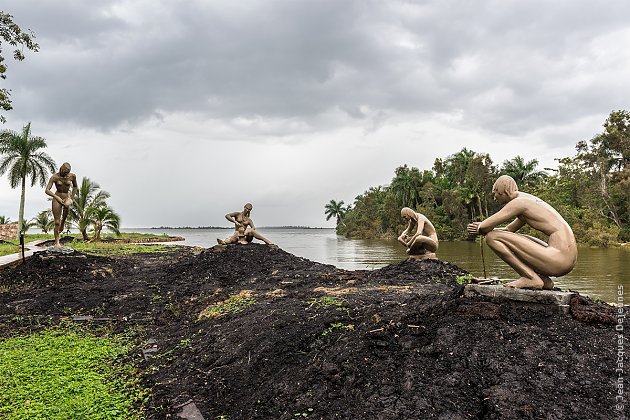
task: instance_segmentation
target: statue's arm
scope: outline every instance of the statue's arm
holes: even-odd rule
[[[72,178],[72,188],[71,199],[74,200],[74,198],[76,195],[78,188],[77,179],[76,181],[76,176],[75,174]]]
[[[517,200],[513,200],[508,203],[500,210],[496,213],[485,220],[477,224],[477,234],[485,234],[493,230],[497,226],[511,219],[518,217],[522,212],[521,204],[515,201]]]
[[[409,242],[411,243],[414,240],[419,236],[423,235],[423,234],[425,227],[425,221],[422,217],[418,217],[417,226],[416,232],[414,233]]]
[[[54,183],[55,178],[54,174],[49,180],[47,185],[45,191],[46,194],[52,197],[52,199],[57,201],[58,202],[63,205],[63,200],[58,196],[51,190]]]
[[[407,227],[401,234],[398,238],[398,241],[402,243],[403,245],[407,246],[409,245],[409,241],[404,239],[409,238],[409,237],[411,233],[412,223],[410,220]]]
[[[505,230],[511,232],[516,232],[525,225],[525,222],[520,219],[518,217],[510,223],[505,227]]]
[[[240,224],[236,219],[237,214],[238,216],[238,212],[233,212],[225,215],[225,217],[229,222],[233,223],[238,226]]]

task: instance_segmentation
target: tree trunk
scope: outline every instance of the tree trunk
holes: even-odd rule
[[[606,174],[604,171],[604,167],[603,163],[600,163],[600,189],[604,203],[607,207],[612,216],[612,219],[620,229],[622,227],[621,220],[618,216],[613,206],[610,202],[610,197],[608,193],[606,182]]]
[[[22,176],[22,186],[20,204],[18,220],[18,228],[17,237],[18,241],[20,239],[20,235],[22,231],[22,227],[24,223],[24,216],[25,194],[25,188],[26,176]]]
[[[89,241],[89,238],[87,234],[87,227],[85,228],[80,229],[80,231],[82,235],[84,241]]]

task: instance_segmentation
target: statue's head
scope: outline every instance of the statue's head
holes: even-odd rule
[[[408,207],[404,207],[401,211],[401,216],[406,220],[416,219],[416,214],[412,209]]]
[[[59,173],[63,176],[67,175],[69,172],[70,174],[71,166],[67,161],[60,166]]]
[[[244,206],[244,212],[247,216],[248,215],[250,214],[253,207],[251,203],[246,203]]]
[[[503,204],[508,202],[514,198],[515,198],[518,192],[518,188],[516,182],[511,176],[507,175],[501,175],[495,182],[493,186],[492,190],[495,200]]]

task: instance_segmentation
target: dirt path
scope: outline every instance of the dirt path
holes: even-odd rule
[[[104,319],[118,331],[141,331],[139,343],[154,338],[158,352],[146,362],[139,347],[133,356],[141,369],[143,383],[154,392],[147,405],[148,419],[176,418],[177,407],[192,398],[206,419],[292,418],[351,419],[585,418],[594,419],[614,417],[617,360],[614,310],[606,305],[597,305],[587,299],[576,299],[572,306],[573,316],[556,315],[502,301],[465,299],[455,277],[465,273],[454,265],[438,261],[403,262],[372,271],[346,271],[302,259],[275,248],[254,244],[246,246],[215,247],[196,255],[189,248],[166,254],[148,254],[111,258],[74,254],[47,260],[35,255],[25,265],[0,271],[0,334],[5,336],[36,328],[68,316],[89,315]],[[200,318],[200,313],[227,301],[236,294],[246,302],[239,312]]]

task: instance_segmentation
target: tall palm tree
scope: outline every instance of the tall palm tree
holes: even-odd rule
[[[115,233],[116,235],[120,235],[120,216],[116,213],[108,205],[104,205],[99,207],[91,207],[88,211],[88,217],[91,221],[94,232],[92,241],[101,241],[101,231],[105,228]]]
[[[399,205],[415,208],[420,202],[420,190],[422,186],[422,176],[417,168],[412,168],[410,169],[405,165],[396,169],[395,176],[390,184],[390,189],[398,201]]]
[[[511,176],[516,181],[518,186],[531,185],[536,184],[548,177],[548,174],[544,171],[536,171],[539,162],[536,158],[526,162],[521,156],[517,156],[513,159],[504,161],[501,171],[502,173]]]
[[[100,185],[84,176],[78,189],[71,207],[69,211],[69,218],[76,226],[80,231],[84,240],[89,240],[87,233],[88,227],[94,223],[90,218],[93,213],[90,209],[106,206],[106,200],[111,196],[108,192],[100,189]]]
[[[336,217],[337,221],[337,225],[342,224],[345,226],[345,223],[343,221],[343,217],[348,210],[348,208],[344,206],[344,201],[342,200],[338,202],[334,200],[330,200],[330,202],[325,205],[325,213],[327,221],[331,219],[332,217]]]
[[[21,134],[11,130],[3,130],[0,134],[0,175],[8,172],[9,182],[11,188],[15,188],[21,184],[21,195],[18,222],[18,232],[22,232],[22,227],[24,223],[24,211],[26,180],[28,176],[31,181],[31,188],[38,182],[43,187],[46,183],[49,173],[54,173],[55,169],[55,162],[49,155],[40,150],[47,146],[44,138],[31,135],[31,124],[30,122],[23,127]]]
[[[40,212],[29,222],[31,226],[41,229],[43,233],[47,233],[54,228],[54,219],[52,216],[52,210],[44,210]]]

